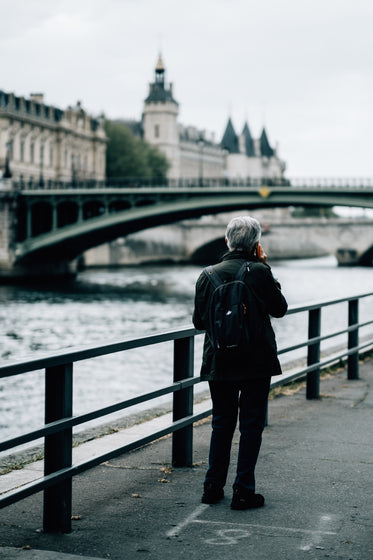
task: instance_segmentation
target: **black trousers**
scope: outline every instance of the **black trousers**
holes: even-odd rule
[[[270,378],[245,381],[210,381],[209,383],[213,407],[212,430],[209,457],[209,466],[205,479],[205,483],[212,483],[217,486],[223,488],[226,482],[229,466],[232,441],[238,417],[240,434],[236,476],[233,488],[239,486],[249,491],[255,491],[255,479],[254,472],[260,449],[263,431],[265,423],[270,382]]]

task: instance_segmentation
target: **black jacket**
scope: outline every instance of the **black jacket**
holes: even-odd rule
[[[270,267],[255,257],[247,255],[241,251],[231,251],[225,255],[220,263],[213,266],[223,281],[232,281],[242,264],[246,261],[250,261],[249,271],[246,275],[245,280],[258,300],[261,311],[263,323],[262,334],[256,346],[245,357],[230,352],[217,356],[213,349],[207,332],[205,337],[201,373],[201,380],[241,380],[268,377],[282,374],[281,369],[277,356],[277,347],[274,332],[271,325],[269,316],[278,317],[284,316],[287,310],[287,303],[281,292],[280,284],[274,279]],[[203,272],[196,282],[195,305],[193,316],[194,326],[200,330],[208,329],[209,301],[214,288]]]

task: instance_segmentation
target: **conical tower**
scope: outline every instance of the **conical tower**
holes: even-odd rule
[[[254,142],[247,122],[246,122],[243,129],[242,134],[244,144],[245,154],[249,157],[255,157],[255,153]]]
[[[267,157],[269,158],[273,156],[274,156],[275,152],[274,150],[270,145],[265,128],[263,128],[259,141],[260,145],[260,150],[261,156]]]
[[[221,147],[226,150],[230,153],[239,153],[239,146],[238,137],[235,131],[231,118],[229,118],[221,143]]]

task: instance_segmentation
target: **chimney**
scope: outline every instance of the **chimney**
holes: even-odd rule
[[[42,93],[30,93],[30,97],[32,101],[39,103],[44,103],[44,94]]]

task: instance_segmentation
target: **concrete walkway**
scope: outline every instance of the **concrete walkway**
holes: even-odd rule
[[[214,506],[202,505],[200,500],[209,447],[210,425],[207,421],[194,428],[194,468],[171,469],[171,438],[167,438],[99,466],[73,479],[73,531],[67,535],[42,533],[42,495],[38,494],[0,511],[0,560],[71,560],[79,558],[123,560],[141,558],[164,560],[187,558],[191,560],[239,558],[261,560],[291,560],[308,559],[369,560],[373,559],[373,497],[372,493],[373,457],[373,361],[361,365],[359,381],[346,381],[346,371],[321,382],[322,399],[307,402],[304,389],[291,396],[281,396],[270,402],[269,424],[264,433],[262,449],[257,469],[257,490],[265,495],[266,505],[263,509],[242,512],[230,510],[231,486],[233,481],[238,437],[236,433],[232,453],[232,467],[224,501]],[[104,439],[93,442],[99,448],[105,444]]]

